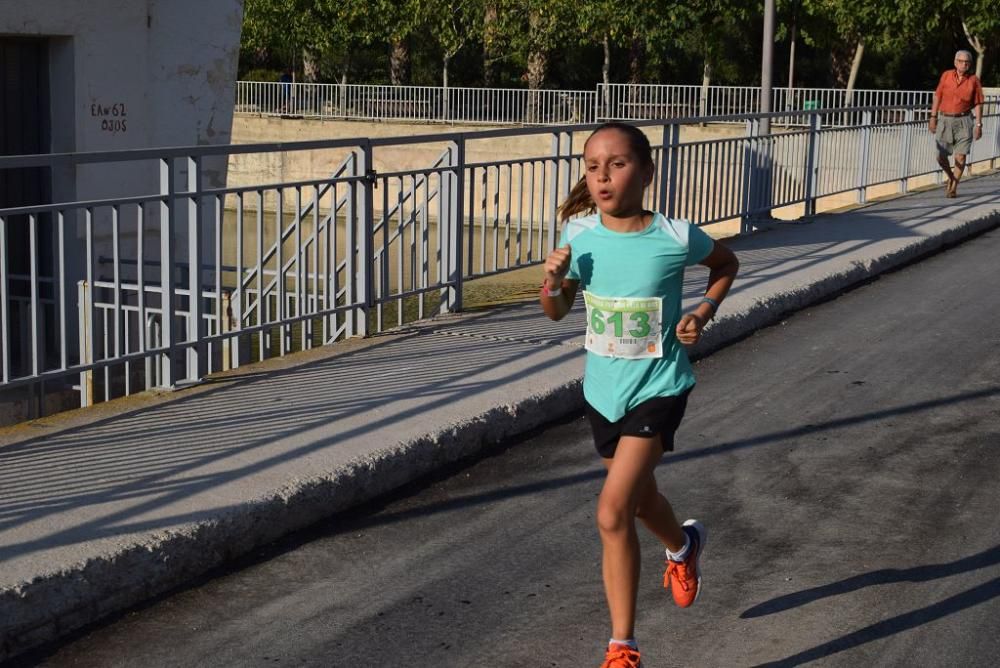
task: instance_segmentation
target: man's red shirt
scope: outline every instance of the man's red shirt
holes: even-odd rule
[[[935,93],[939,101],[939,111],[948,114],[964,114],[969,112],[977,105],[983,104],[984,100],[983,90],[979,79],[973,74],[966,74],[959,83],[958,71],[953,69],[944,72],[941,76]]]

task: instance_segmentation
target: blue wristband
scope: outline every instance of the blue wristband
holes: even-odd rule
[[[710,304],[713,308],[713,312],[718,310],[719,306],[719,302],[706,296],[702,298],[700,303],[706,303]]]

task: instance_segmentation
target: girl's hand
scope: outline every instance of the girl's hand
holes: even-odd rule
[[[561,287],[563,279],[569,271],[571,258],[571,248],[568,243],[565,247],[556,248],[548,255],[544,264],[545,278],[545,282],[550,290],[555,290]]]
[[[701,332],[706,323],[700,316],[692,312],[684,315],[677,325],[675,330],[677,339],[684,345],[693,345],[699,340]]]

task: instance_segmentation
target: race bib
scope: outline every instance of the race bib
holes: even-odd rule
[[[583,292],[587,315],[586,349],[596,354],[609,357],[636,359],[662,357],[662,298],[601,297],[585,291]]]

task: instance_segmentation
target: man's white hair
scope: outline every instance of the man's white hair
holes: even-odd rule
[[[956,61],[959,57],[959,56],[963,55],[967,56],[970,61],[974,60],[971,52],[967,50],[958,50],[955,54]]]

